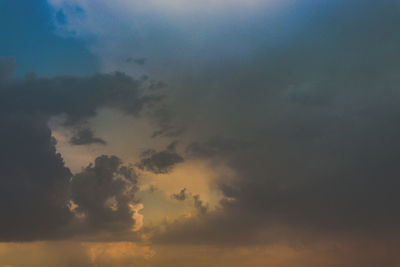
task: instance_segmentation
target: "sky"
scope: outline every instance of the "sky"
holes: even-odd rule
[[[118,0],[0,0],[0,267],[39,266],[128,266],[186,266],[351,267],[400,266],[398,251],[400,234],[400,186],[398,162],[400,155],[400,74],[400,2],[396,0]]]

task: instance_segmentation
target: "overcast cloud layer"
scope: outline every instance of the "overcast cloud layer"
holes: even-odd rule
[[[0,241],[63,240],[71,238],[101,242],[107,240],[128,242],[139,240],[161,246],[203,246],[213,249],[265,246],[304,246],[313,253],[297,266],[320,266],[326,262],[309,260],[330,242],[344,245],[325,257],[339,259],[331,266],[376,266],[385,249],[398,245],[400,219],[399,204],[400,112],[400,33],[396,30],[400,25],[400,5],[396,0],[304,1],[220,1],[210,6],[200,1],[125,1],[49,0],[57,35],[82,40],[98,59],[105,74],[43,78],[29,72],[24,78],[13,77],[17,65],[12,57],[0,58],[0,209],[5,219],[0,221]],[[92,155],[97,159],[74,175],[66,165],[48,122],[53,118],[62,118],[62,129],[73,132],[67,144],[72,147],[101,147],[102,151],[112,150],[113,143],[119,141],[101,134],[109,125],[125,127],[129,119],[115,122],[98,114],[100,109],[110,109],[132,118],[148,121],[153,128],[146,140],[150,147],[132,152],[134,160],[127,161],[119,156]],[[196,185],[201,169],[184,169],[200,162],[214,175],[207,189],[218,197],[217,201],[190,189],[179,180],[180,170],[185,170],[185,179]],[[138,213],[144,202],[146,211],[162,214],[164,221],[146,223],[146,217]],[[391,250],[387,250],[386,267],[400,263]],[[145,131],[137,126],[137,135],[123,137],[127,145]],[[101,120],[103,127],[93,128],[92,121],[95,117]],[[344,251],[354,251],[354,262]],[[261,252],[261,265],[268,261]],[[362,250],[371,242],[366,256]],[[200,256],[193,252],[192,259]]]

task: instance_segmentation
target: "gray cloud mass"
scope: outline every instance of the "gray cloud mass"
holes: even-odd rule
[[[105,145],[106,143],[106,141],[98,137],[95,137],[93,132],[91,129],[87,128],[82,128],[84,129],[78,129],[74,136],[71,137],[70,142],[73,145],[81,145],[96,144]]]
[[[184,101],[192,103],[190,109],[184,106],[176,115],[202,133],[204,142],[194,142],[187,147],[188,155],[206,158],[228,165],[235,171],[234,180],[216,182],[225,197],[221,202],[221,209],[207,213],[201,221],[194,219],[178,222],[156,238],[160,242],[223,244],[267,243],[287,238],[293,240],[307,233],[312,236],[351,235],[375,238],[397,239],[399,233],[400,213],[396,210],[400,200],[398,159],[400,149],[398,121],[400,117],[399,69],[400,61],[398,50],[400,43],[400,33],[392,28],[400,24],[399,7],[397,1],[323,1],[318,3],[303,1],[295,6],[300,8],[290,22],[303,27],[275,39],[271,37],[265,46],[251,57],[212,67],[185,81],[185,89],[191,84],[194,90],[183,95]],[[277,228],[287,231],[276,238]],[[225,140],[245,140],[240,145]],[[284,16],[274,21],[289,19]]]
[[[78,207],[74,211],[84,214],[91,229],[96,228],[122,231],[130,228],[134,225],[133,212],[130,206],[135,200],[134,195],[137,190],[137,176],[133,169],[125,166],[121,166],[121,160],[114,156],[100,156],[95,161],[94,165],[90,165],[72,178],[71,187],[71,198]]]
[[[188,137],[192,141],[187,147],[186,156],[211,160],[213,164],[224,164],[234,171],[234,177],[212,181],[224,196],[218,209],[211,211],[198,195],[193,197],[200,216],[174,222],[166,226],[166,231],[154,233],[152,241],[158,243],[227,244],[231,245],[256,244],[301,239],[306,235],[325,238],[334,235],[348,235],[369,238],[397,239],[399,235],[400,215],[398,211],[400,183],[398,161],[400,157],[400,89],[400,31],[400,14],[398,1],[297,1],[279,15],[266,18],[256,28],[260,32],[244,35],[256,39],[262,44],[244,57],[239,57],[195,69],[183,67],[170,92],[175,100],[152,111],[161,129],[154,136],[179,138]],[[74,214],[67,208],[70,195],[88,217],[88,223],[102,229],[114,229],[115,224],[127,228],[134,223],[128,206],[135,198],[125,196],[126,188],[135,188],[136,177],[120,167],[120,161],[113,157],[101,157],[74,178],[55,149],[55,141],[47,124],[51,116],[65,114],[67,126],[78,127],[95,114],[98,107],[110,107],[137,116],[146,105],[158,102],[161,96],[151,90],[142,90],[142,82],[121,73],[95,75],[88,77],[70,77],[14,79],[10,76],[14,67],[9,59],[0,62],[0,143],[0,208],[5,216],[0,222],[0,240],[16,240],[58,238],[66,234],[63,230]],[[174,143],[163,151],[147,150],[136,167],[157,174],[170,173],[175,165],[187,160],[177,152]],[[185,191],[180,191],[175,198],[186,199]],[[93,186],[97,186],[91,195],[84,194]]]
[[[60,239],[85,230],[83,225],[72,226],[74,215],[70,208],[71,197],[78,206],[77,211],[86,214],[86,222],[100,229],[123,230],[133,226],[134,222],[129,204],[134,202],[134,193],[136,189],[136,176],[130,168],[122,167],[119,158],[102,156],[96,159],[94,166],[89,166],[81,173],[73,177],[71,172],[65,165],[61,155],[55,151],[56,140],[52,137],[48,122],[52,116],[66,115],[65,125],[71,127],[80,127],[85,120],[95,115],[99,107],[110,107],[135,116],[148,104],[159,101],[160,97],[156,93],[146,94],[141,82],[121,73],[109,74],[100,74],[89,77],[71,77],[37,78],[31,75],[24,79],[11,77],[15,68],[13,59],[0,58],[0,121],[1,125],[0,136],[1,151],[0,156],[0,208],[2,212],[0,223],[0,240],[4,241],[50,239]],[[75,143],[102,142],[90,134],[91,132],[78,136]],[[105,200],[109,206],[104,208]],[[116,179],[115,175],[121,178]]]
[[[150,171],[157,174],[165,174],[170,172],[176,164],[180,163],[184,161],[183,157],[179,155],[176,151],[176,142],[169,144],[166,149],[162,151],[156,151],[151,149],[146,151],[142,153],[142,159],[137,165],[140,169]]]

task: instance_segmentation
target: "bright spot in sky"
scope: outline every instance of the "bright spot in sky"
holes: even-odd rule
[[[213,0],[158,0],[143,1],[144,0],[136,2],[139,5],[143,4],[143,6],[148,5],[157,8],[163,8],[171,11],[172,10],[185,12],[186,11],[198,11],[206,9],[208,10],[223,9],[231,7],[248,7],[255,6],[264,2],[268,2],[268,0],[221,0],[217,1]],[[132,3],[135,1],[123,0]]]
[[[196,13],[200,12],[204,13],[223,12],[233,8],[256,8],[262,5],[275,3],[279,1],[275,0],[116,0],[112,1],[104,0],[99,0],[95,2],[88,0],[47,0],[51,5],[59,8],[63,6],[78,6],[84,10],[88,7],[95,5],[99,7],[106,6],[111,9],[118,9],[127,11],[131,11],[135,13],[141,12],[156,11],[162,13]]]

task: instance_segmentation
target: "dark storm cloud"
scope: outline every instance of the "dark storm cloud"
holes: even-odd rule
[[[223,138],[219,136],[215,136],[209,138],[203,142],[196,141],[191,143],[187,146],[185,151],[189,156],[194,157],[210,157],[218,155],[222,155],[232,153],[237,150],[241,148],[248,147],[251,143],[240,140],[236,140],[227,138]]]
[[[173,169],[175,165],[184,161],[183,157],[179,155],[176,151],[176,142],[172,142],[166,149],[162,151],[148,150],[142,153],[142,159],[137,165],[140,169],[150,171],[157,174],[164,174],[168,173]]]
[[[26,112],[41,113],[50,116],[65,114],[67,117],[66,125],[71,125],[79,123],[96,114],[96,110],[100,107],[105,107],[116,108],[128,114],[137,115],[145,105],[151,103],[160,99],[160,96],[154,94],[145,94],[141,82],[130,77],[122,73],[116,73],[112,74],[101,74],[85,77],[75,77],[71,76],[50,78],[52,79],[43,78],[18,80],[1,89],[1,111],[6,112],[22,111]]]
[[[83,226],[75,223],[76,219],[70,208],[70,198],[77,204],[74,211],[84,213],[86,217],[83,223],[89,224],[92,229],[117,230],[132,227],[134,223],[128,202],[133,203],[136,186],[136,177],[131,169],[121,166],[121,162],[115,157],[110,158],[103,156],[97,159],[94,166],[90,166],[74,177],[55,148],[56,140],[52,137],[48,122],[52,116],[66,115],[66,126],[80,127],[85,120],[96,114],[96,110],[101,107],[115,108],[132,115],[138,115],[145,105],[159,100],[159,96],[146,93],[140,81],[136,80],[121,73],[98,75],[87,77],[72,77],[37,78],[33,75],[29,75],[24,79],[12,78],[12,72],[16,67],[13,59],[0,59],[0,147],[0,208],[1,212],[0,229],[0,241],[63,238],[85,230]],[[101,142],[89,133],[77,135],[76,143]]]
[[[400,32],[393,30],[394,25],[400,26],[400,11],[397,1],[323,1],[319,3],[305,1],[297,4],[298,12],[290,19],[294,26],[291,32],[284,32],[274,40],[274,31],[270,32],[271,41],[253,57],[226,65],[221,65],[205,71],[192,85],[201,90],[186,94],[187,103],[194,99],[191,109],[181,111],[181,119],[188,113],[196,115],[202,119],[192,124],[213,136],[221,131],[240,140],[251,140],[251,145],[240,146],[234,149],[230,146],[211,145],[197,142],[188,146],[188,152],[207,158],[217,153],[224,156],[217,160],[231,167],[235,172],[234,182],[219,181],[219,186],[226,198],[221,202],[222,210],[207,213],[202,222],[192,219],[172,227],[160,240],[166,241],[243,244],[247,242],[268,242],[272,237],[276,226],[289,229],[298,234],[310,233],[317,235],[344,234],[348,233],[373,238],[376,233],[387,236],[399,236],[400,213],[396,211],[400,198],[399,190],[400,186],[398,162],[400,147],[399,137],[400,99],[400,53]],[[276,25],[289,17],[276,18]],[[271,236],[261,234],[270,231]]]
[[[183,134],[185,130],[185,126],[183,125],[178,124],[174,122],[174,118],[175,118],[173,113],[168,107],[162,106],[158,108],[153,110],[152,109],[152,114],[151,114],[159,128],[159,129],[153,132],[152,136],[153,138],[158,137],[178,137]]]
[[[78,129],[74,136],[71,137],[70,142],[73,145],[83,145],[98,144],[105,145],[106,143],[107,142],[98,137],[95,137],[93,132],[91,129],[87,128],[82,128],[84,129]]]
[[[72,217],[67,206],[68,202],[68,186],[71,175],[69,169],[65,167],[61,155],[56,153],[55,141],[51,136],[51,132],[43,118],[35,115],[19,112],[21,113],[0,114],[1,129],[0,134],[0,144],[1,148],[0,157],[1,164],[0,183],[0,208],[1,212],[0,229],[0,240],[29,240],[43,238],[43,239],[59,237],[63,235],[61,230]]]
[[[71,199],[78,206],[74,211],[82,214],[86,217],[85,221],[89,224],[90,228],[98,228],[116,231],[121,231],[129,229],[134,225],[133,212],[130,205],[134,202],[134,195],[137,190],[137,176],[133,169],[125,166],[121,166],[121,160],[114,156],[100,156],[95,161],[94,165],[90,165],[80,173],[76,174],[72,179],[71,186]]]

